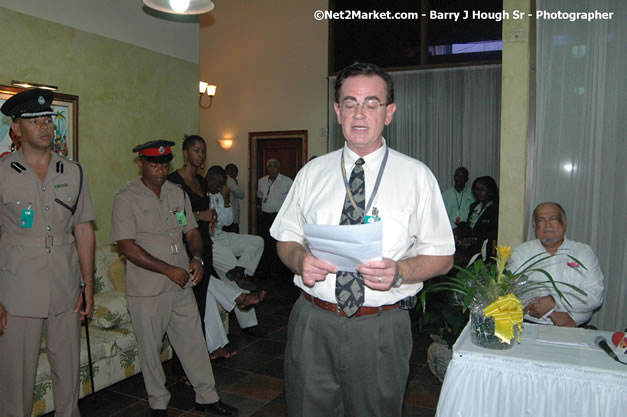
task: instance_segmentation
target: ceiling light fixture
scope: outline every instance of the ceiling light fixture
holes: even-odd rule
[[[203,14],[209,12],[215,8],[214,3],[210,0],[143,0],[144,5],[151,8],[165,13],[189,15],[194,15]]]

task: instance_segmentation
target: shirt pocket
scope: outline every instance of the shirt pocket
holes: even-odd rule
[[[412,221],[411,212],[407,210],[395,209],[384,209],[379,214],[382,222],[383,236],[383,256],[392,259],[398,259],[404,256],[407,251],[414,243],[414,237],[416,234],[415,225]]]
[[[26,209],[35,209],[38,200],[35,194],[26,188],[19,189],[13,188],[9,188],[2,192],[2,205],[5,216],[9,217],[11,223],[19,226],[22,211]]]
[[[58,204],[67,210],[73,209],[76,202],[77,192],[70,184],[66,183],[62,183],[60,184],[56,184],[53,189],[54,195],[54,200],[55,204]]]

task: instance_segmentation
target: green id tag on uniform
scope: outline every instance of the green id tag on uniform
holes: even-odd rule
[[[178,225],[181,226],[185,226],[187,223],[186,218],[184,212],[180,211],[175,212],[175,213],[177,220]]]
[[[23,228],[32,228],[33,226],[34,211],[30,209],[23,209],[21,214],[20,223],[20,227]]]
[[[374,223],[380,221],[380,218],[377,216],[365,216],[365,222],[366,224],[370,223]]]

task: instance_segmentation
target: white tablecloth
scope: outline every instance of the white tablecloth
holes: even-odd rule
[[[594,338],[601,334],[610,342],[610,332],[562,328],[525,323],[521,344],[515,344],[512,349],[500,351],[482,348],[472,344],[469,325],[464,329],[453,349],[453,358],[450,362],[440,394],[436,417],[618,417],[627,416],[627,366],[616,362],[594,344]]]

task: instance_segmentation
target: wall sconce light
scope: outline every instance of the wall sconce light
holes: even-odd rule
[[[220,138],[222,139],[217,139],[217,141],[222,149],[226,151],[230,150],[233,145],[234,141],[234,139],[232,138]]]
[[[166,13],[188,15],[196,15],[209,12],[214,9],[215,5],[211,0],[143,0],[144,5],[153,9]]]
[[[212,103],[212,100],[216,93],[216,90],[217,86],[215,85],[210,85],[206,82],[200,81],[199,84],[199,94],[200,92],[199,104],[201,108],[206,109],[210,108]],[[210,97],[209,98],[209,105],[205,106],[202,103],[202,99],[204,94],[205,94]]]
[[[20,87],[25,88],[38,88],[50,90],[54,91],[58,89],[58,87],[56,86],[36,83],[24,81],[19,81],[13,80],[11,83],[12,86]]]

